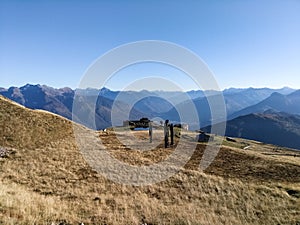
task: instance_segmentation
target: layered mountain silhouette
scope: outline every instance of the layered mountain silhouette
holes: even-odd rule
[[[162,159],[166,159],[173,152],[172,148],[166,149],[159,145],[154,151],[142,151],[130,150],[121,142],[116,140],[115,132],[95,132],[55,114],[40,110],[32,110],[21,106],[4,97],[0,96],[0,144],[1,158],[0,169],[1,205],[0,216],[1,224],[42,224],[46,223],[65,224],[145,224],[145,220],[139,220],[143,214],[147,216],[147,224],[160,224],[164,223],[173,224],[182,224],[185,220],[192,224],[224,223],[223,217],[220,220],[220,211],[214,212],[221,207],[226,208],[229,202],[229,209],[222,209],[221,213],[229,216],[228,224],[251,222],[258,222],[264,224],[275,224],[279,221],[284,224],[295,224],[298,218],[296,212],[299,207],[295,203],[299,195],[297,185],[299,181],[299,154],[284,149],[274,153],[269,146],[261,146],[251,141],[241,140],[254,145],[252,150],[242,151],[234,147],[223,146],[209,167],[204,171],[199,171],[199,165],[206,151],[206,145],[198,144],[194,154],[184,167],[178,167],[179,172],[170,178],[151,186],[142,186],[128,185],[111,181],[105,174],[113,172],[117,164],[108,162],[102,157],[92,157],[98,152],[106,151],[122,163],[138,167],[152,165]],[[88,139],[82,143],[86,148],[84,153],[78,147],[80,141],[75,139],[74,129]],[[97,170],[94,165],[87,160],[87,154],[92,160],[105,164],[105,170]],[[145,138],[136,148],[147,142],[147,132],[137,132],[138,136]],[[258,204],[264,205],[263,217],[257,212]],[[122,173],[129,177],[133,175],[127,170],[117,170],[117,174]],[[193,215],[191,209],[200,209],[205,205],[200,217],[198,211]],[[179,148],[185,153],[185,149],[191,145],[183,143]],[[274,215],[290,215],[279,220]],[[99,104],[110,104],[110,101],[104,102],[100,100]],[[175,210],[169,203],[176,202]],[[128,212],[123,208],[129,208],[133,209]],[[95,140],[97,136],[103,144]],[[139,175],[140,179],[150,179]],[[205,216],[205,212],[209,212],[209,217]],[[121,215],[116,221],[115,215]],[[211,198],[217,201],[212,204]],[[279,202],[281,207],[273,203]],[[248,220],[249,214],[254,215]],[[186,136],[182,139],[189,141]],[[247,209],[241,210],[246,205]],[[256,151],[255,147],[261,148]],[[271,155],[262,154],[266,152]],[[101,210],[101,214],[96,213]],[[205,218],[201,219],[203,214]]]
[[[276,92],[285,95],[289,94],[295,91],[296,90],[286,87],[279,89],[261,88],[257,89],[253,88],[241,89],[235,89],[233,88],[224,90],[223,93],[226,104],[227,114],[230,115],[236,112],[245,108],[256,104],[271,96],[272,94]]]
[[[300,92],[299,90],[287,95],[284,95],[277,92],[272,93],[271,96],[260,102],[254,105],[248,107],[232,114],[229,118],[235,118],[244,115],[255,113],[261,113],[267,110],[271,110],[279,112],[286,112],[292,114],[300,114]]]
[[[113,105],[117,115],[120,117],[114,119],[120,123],[121,123],[123,118],[129,118],[123,113],[129,106],[125,103],[112,100],[101,95],[101,93],[106,93],[105,89],[96,92],[92,89],[81,90],[81,94],[82,98],[79,105],[81,109],[76,109],[81,115],[72,114],[75,91],[69,88],[65,88],[57,89],[43,85],[32,85],[28,84],[20,88],[12,87],[8,89],[0,88],[0,94],[30,109],[41,109],[46,110],[83,124],[91,128],[102,129],[112,125],[110,116]],[[131,119],[136,119],[145,116],[142,112],[131,108],[130,115],[129,115]],[[95,121],[90,120],[92,114],[95,114]],[[93,107],[95,103],[90,100],[96,99],[96,107]],[[99,95],[95,99],[95,95],[99,93]],[[96,127],[93,124],[95,123]]]
[[[43,85],[32,85],[28,84],[20,88],[16,87],[11,87],[8,89],[3,89],[5,88],[0,89],[0,94],[28,108],[33,109],[43,109],[60,115],[69,119],[73,118],[72,117],[72,109],[74,93],[73,89],[67,88],[56,89]]]
[[[210,125],[217,122],[229,120],[227,126],[226,135],[231,136],[242,137],[256,140],[295,148],[299,148],[299,144],[296,139],[300,140],[298,131],[300,110],[300,90],[296,90],[288,88],[276,89],[263,88],[257,89],[252,88],[242,89],[237,89],[233,88],[227,89],[222,92],[210,90],[211,91],[191,91],[187,92],[171,91],[167,92],[161,91],[112,91],[106,88],[99,89],[81,89],[73,90],[69,88],[63,88],[57,89],[43,85],[34,85],[28,84],[22,87],[0,88],[0,94],[31,109],[41,109],[46,110],[83,124],[88,127],[96,129],[103,129],[110,126],[121,125],[124,120],[131,119],[135,120],[144,117],[152,118],[157,117],[163,119],[168,119],[175,122],[184,122],[190,124],[190,129],[198,129],[205,126],[208,131]],[[216,100],[221,93],[225,103],[225,109],[221,110],[216,102]],[[213,110],[225,111],[227,113],[221,118],[216,118],[212,119]],[[75,93],[79,96],[76,112],[74,114],[73,105]],[[184,120],[182,120],[180,113],[184,115]],[[199,121],[195,121],[195,117],[199,117]],[[214,103],[214,109],[210,103]],[[190,109],[195,109],[195,113]],[[112,122],[112,113],[114,117]]]
[[[186,99],[189,98],[188,102],[192,101],[202,113],[199,113],[200,117],[210,122],[210,107],[206,98],[219,94],[223,94],[225,102],[227,114],[230,118],[237,117],[241,115],[256,112],[261,112],[270,108],[274,109],[279,108],[277,111],[282,111],[289,102],[281,103],[281,108],[276,106],[278,101],[282,101],[286,97],[293,101],[299,100],[299,92],[289,88],[275,89],[264,88],[258,89],[251,88],[243,89],[237,89],[233,88],[227,89],[222,92],[214,91],[190,91],[185,93],[176,91],[171,92],[157,91],[112,91],[106,88],[99,89],[87,89],[76,90],[80,95],[87,96],[98,96],[104,99],[103,101],[107,102],[117,100],[131,106],[134,102],[134,107],[139,111],[149,115],[158,116],[170,115],[171,116],[176,107],[180,107],[186,105]],[[57,89],[43,85],[32,85],[28,84],[22,87],[11,87],[8,89],[0,88],[0,94],[29,108],[36,109],[44,109],[58,114],[70,119],[71,117],[72,107],[75,90],[68,88]],[[287,112],[292,113],[298,110],[294,108],[290,108]],[[272,106],[263,106],[267,104]],[[294,106],[294,103],[289,104]]]
[[[254,140],[266,143],[269,143],[281,146],[293,148],[300,150],[300,115],[292,115],[287,113],[281,112],[277,112],[273,110],[267,110],[266,112],[260,113],[244,115],[229,121],[227,121],[225,135],[232,137],[237,137]],[[210,132],[211,126],[205,127],[201,129],[206,132]]]
[[[167,117],[175,121],[180,121],[180,118],[176,117],[176,111],[181,110],[186,111],[187,115],[190,113],[191,103],[195,105],[197,111],[197,115],[200,121],[200,126],[204,126],[209,125],[213,122],[212,119],[212,114],[215,113],[214,110],[225,111],[226,115],[223,114],[221,116],[225,118],[215,118],[216,121],[221,120],[225,121],[227,120],[226,116],[231,119],[235,118],[241,115],[244,115],[255,112],[262,112],[271,107],[262,107],[265,109],[260,111],[250,110],[247,112],[243,113],[243,110],[246,110],[248,106],[250,108],[258,104],[265,105],[262,101],[266,100],[273,95],[277,93],[282,96],[286,96],[283,94],[289,94],[289,96],[294,96],[294,102],[300,99],[296,94],[295,90],[285,87],[286,88],[278,89],[261,88],[259,89],[250,88],[244,89],[235,89],[233,88],[224,90],[223,92],[215,92],[211,91],[207,92],[202,92],[204,96],[179,103],[173,108],[167,112],[161,115],[162,118]],[[225,103],[225,109],[219,109],[224,106],[218,103],[220,97],[224,98]],[[297,110],[292,109],[288,112],[292,113],[297,113]],[[276,110],[279,111],[285,111],[283,110]],[[292,102],[291,105],[295,105]]]

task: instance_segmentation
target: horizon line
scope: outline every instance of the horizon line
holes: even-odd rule
[[[152,89],[148,90],[143,88],[144,89],[134,90],[120,90],[114,89],[110,87],[105,86],[100,88],[94,87],[90,87],[82,88],[76,87],[76,88],[69,86],[60,86],[62,87],[55,86],[57,87],[46,85],[48,84],[32,83],[26,83],[26,84],[19,86],[12,85],[8,87],[4,87],[0,86],[0,88],[7,89],[14,87],[19,88],[21,88],[27,86],[39,86],[37,85],[49,87],[55,89],[60,89],[69,88],[73,90],[82,90],[87,89],[96,90],[107,89],[111,91],[117,92],[126,91],[140,92],[144,91],[157,92],[180,92],[180,91],[181,90],[161,90],[155,89],[157,90]],[[232,87],[227,87],[219,90],[209,89],[205,90],[201,89],[190,89],[181,91],[181,92],[204,91],[223,91],[231,89],[245,89],[243,90],[250,89],[271,89],[275,90],[288,89],[299,90],[300,88],[292,88],[288,86],[276,87],[267,87],[269,86],[257,87],[252,86],[246,87],[236,87],[230,86]]]

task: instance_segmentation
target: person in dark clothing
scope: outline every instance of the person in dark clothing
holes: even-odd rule
[[[149,142],[152,143],[152,122],[149,122]]]
[[[168,125],[169,121],[170,120],[165,120],[164,129],[164,137],[165,147],[166,149],[169,145],[169,126],[168,128],[169,124]]]
[[[174,143],[174,128],[173,124],[170,124],[170,131],[171,141],[170,145],[172,146]]]

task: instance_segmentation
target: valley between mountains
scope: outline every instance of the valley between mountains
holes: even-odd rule
[[[33,110],[22,106],[4,97],[0,97],[0,171],[0,224],[154,224],[298,224],[300,220],[299,214],[300,196],[300,152],[255,141],[237,138],[233,141],[225,138],[217,156],[207,169],[203,171],[199,170],[199,163],[205,151],[206,143],[197,143],[194,138],[195,133],[191,131],[182,132],[181,137],[175,139],[175,145],[167,149],[163,148],[163,143],[150,151],[144,151],[129,149],[117,140],[113,130],[95,131],[57,115],[43,110]],[[143,186],[135,186],[115,183],[96,171],[85,159],[78,147],[74,134],[74,128],[85,134],[99,138],[110,155],[127,164],[135,166],[150,165],[165,159],[174,151],[180,139],[183,143],[181,151],[185,152],[184,145],[194,140],[197,148],[185,167],[179,168],[179,172],[166,180],[155,184]],[[148,143],[148,131],[131,131],[142,142]],[[86,143],[86,148],[101,149],[97,144]],[[216,140],[223,137],[215,136]]]
[[[113,91],[103,87],[101,90],[93,89],[81,89],[73,90],[69,88],[56,89],[45,85],[32,85],[28,84],[22,87],[0,88],[0,94],[20,104],[32,109],[42,109],[62,116],[80,123],[90,128],[100,130],[112,126],[119,126],[123,124],[123,121],[128,119],[135,120],[146,117],[150,119],[157,118],[164,120],[168,119],[175,122],[185,122],[190,123],[190,130],[195,130],[202,129],[209,132],[212,124],[212,110],[210,103],[214,101],[214,96],[221,95],[224,100],[225,114],[218,120],[227,122],[226,136],[240,137],[291,148],[300,149],[300,130],[299,126],[300,122],[300,91],[286,87],[281,89],[259,88],[237,89],[233,88],[227,89],[221,92],[211,90],[211,91],[168,92],[164,91]],[[84,121],[77,117],[76,113],[72,114],[73,108],[74,96],[80,96],[78,113],[87,115],[95,114],[95,127],[90,121]],[[178,113],[178,109],[183,109],[183,111],[189,118],[190,108],[191,105],[195,105],[196,111],[196,115],[199,119],[199,123],[193,124],[194,116],[190,116],[191,121],[182,121]],[[112,108],[114,112],[114,124],[112,124]],[[125,114],[128,110],[129,115]],[[92,101],[96,100],[96,104]]]

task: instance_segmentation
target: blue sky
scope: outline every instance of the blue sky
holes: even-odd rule
[[[110,0],[103,1],[89,0],[85,1],[71,0],[32,1],[0,0],[0,87],[21,86],[27,83],[38,83],[56,87],[62,87],[67,86],[76,88],[85,72],[94,60],[111,49],[126,43],[143,40],[160,40],[173,42],[189,49],[201,57],[214,74],[221,89],[232,87],[269,87],[276,88],[287,86],[300,89],[300,0],[235,0],[179,1],[155,0],[151,1],[141,0]],[[185,90],[198,88],[183,74],[172,74],[172,70],[167,70],[158,66],[146,65],[131,69],[126,69],[113,77],[107,87],[114,89],[122,89],[129,83],[146,76],[161,76],[174,82],[180,83]]]

